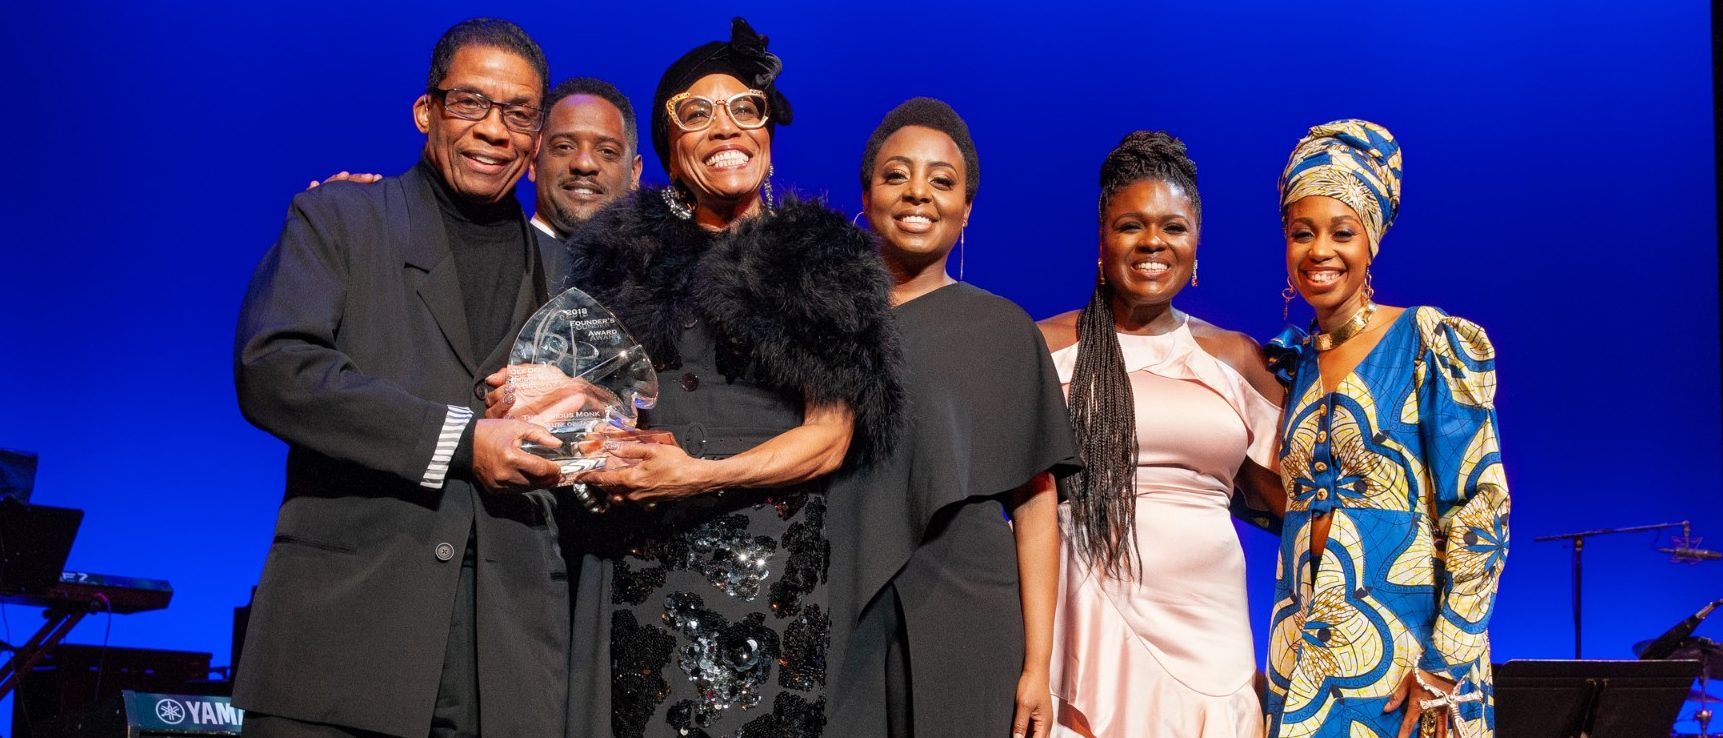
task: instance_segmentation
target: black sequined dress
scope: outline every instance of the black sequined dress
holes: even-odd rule
[[[659,504],[651,510],[625,505],[571,524],[571,549],[584,552],[575,598],[570,734],[583,736],[721,738],[817,738],[825,725],[829,620],[827,575],[830,547],[824,530],[828,495],[866,493],[853,488],[863,469],[889,445],[893,423],[901,424],[896,342],[883,272],[865,237],[823,205],[793,202],[732,232],[713,234],[668,218],[652,193],[636,197],[631,208],[607,210],[586,227],[604,229],[575,239],[576,262],[570,279],[615,312],[655,358],[661,389],[658,405],[643,414],[642,426],[670,431],[691,456],[716,459],[740,454],[802,423],[805,402],[842,402],[856,411],[856,432],[844,469],[824,479],[788,488],[723,490]]]
[[[816,735],[823,715],[828,616],[824,604],[828,546],[823,530],[826,504],[822,483],[783,489],[731,490],[658,506],[650,515],[632,515],[639,524],[620,536],[624,552],[610,562],[610,586],[613,724],[618,735],[684,735]],[[684,365],[661,375],[661,404],[648,414],[650,427],[671,431],[691,455],[716,459],[745,451],[801,423],[800,402],[753,385],[727,382],[716,371],[711,333],[696,322],[679,343]]]

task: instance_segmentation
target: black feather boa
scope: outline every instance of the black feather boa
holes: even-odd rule
[[[889,450],[902,425],[905,401],[899,345],[889,299],[889,279],[868,235],[822,203],[788,197],[774,212],[744,221],[731,231],[713,232],[671,214],[660,189],[644,188],[595,215],[570,240],[572,266],[567,285],[581,288],[618,316],[664,372],[682,364],[675,342],[687,317],[703,319],[717,332],[719,370],[730,380],[741,380],[823,404],[843,402],[853,409],[857,420],[849,458],[866,464]]]

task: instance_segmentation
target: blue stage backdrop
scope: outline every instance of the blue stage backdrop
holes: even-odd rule
[[[1502,447],[1514,502],[1513,544],[1493,631],[1497,659],[1571,655],[1569,552],[1534,535],[1690,519],[1711,548],[1723,547],[1716,210],[1708,6],[1697,0],[1642,3],[1495,1],[1293,8],[1283,3],[1128,2],[1111,7],[750,3],[750,18],[787,62],[781,84],[798,112],[774,145],[777,181],[855,211],[862,141],[887,109],[913,94],[943,97],[969,119],[983,163],[964,276],[1043,317],[1082,305],[1093,279],[1097,165],[1130,129],[1167,129],[1184,138],[1199,165],[1205,210],[1200,286],[1185,291],[1180,308],[1264,339],[1281,327],[1282,252],[1274,183],[1289,149],[1312,123],[1362,116],[1389,126],[1405,147],[1405,206],[1374,271],[1380,300],[1393,305],[1435,304],[1485,325],[1499,350]],[[13,71],[4,98],[11,181],[0,201],[0,383],[17,391],[0,409],[0,446],[41,452],[38,501],[88,510],[70,568],[172,580],[177,592],[170,610],[113,619],[114,645],[205,650],[228,662],[231,608],[244,603],[260,571],[281,493],[284,445],[242,421],[234,400],[230,355],[237,307],[253,268],[277,235],[290,197],[310,180],[341,169],[397,173],[413,165],[422,141],[409,119],[437,35],[482,6],[306,2],[280,5],[22,3],[0,25],[0,56]],[[725,36],[733,9],[685,4],[484,3],[483,11],[516,19],[543,43],[555,78],[586,74],[611,79],[644,110],[664,65],[695,43]],[[1723,592],[1723,563],[1673,565],[1643,534],[1599,539],[1587,547],[1586,655],[1619,657]],[[1275,546],[1268,536],[1244,530],[1259,655],[1272,585]],[[21,642],[40,621],[35,610],[5,607],[7,642]],[[73,634],[74,642],[102,642],[99,616]],[[665,181],[648,145],[646,180]]]

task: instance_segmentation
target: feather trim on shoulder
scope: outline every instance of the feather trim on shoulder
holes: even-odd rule
[[[705,319],[718,338],[718,366],[728,379],[741,379],[818,404],[845,403],[855,412],[856,424],[849,457],[866,462],[889,450],[903,422],[904,394],[898,338],[889,300],[889,280],[870,237],[820,202],[790,197],[772,212],[744,222],[729,232],[710,232],[671,214],[658,189],[643,189],[596,214],[569,242],[574,258],[568,286],[580,287],[616,314],[653,357],[661,371],[681,365],[675,342],[686,317]]]

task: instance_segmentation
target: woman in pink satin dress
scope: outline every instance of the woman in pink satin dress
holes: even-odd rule
[[[1102,738],[1260,738],[1263,734],[1241,547],[1228,510],[1235,488],[1243,490],[1246,504],[1279,515],[1285,501],[1273,468],[1282,393],[1254,340],[1176,310],[1171,301],[1186,283],[1196,284],[1200,207],[1195,168],[1178,139],[1161,132],[1130,133],[1108,156],[1101,170],[1099,274],[1091,302],[1084,308],[1041,323],[1066,393],[1087,469],[1067,480],[1061,518],[1065,541],[1050,683],[1058,702],[1056,735]]]

